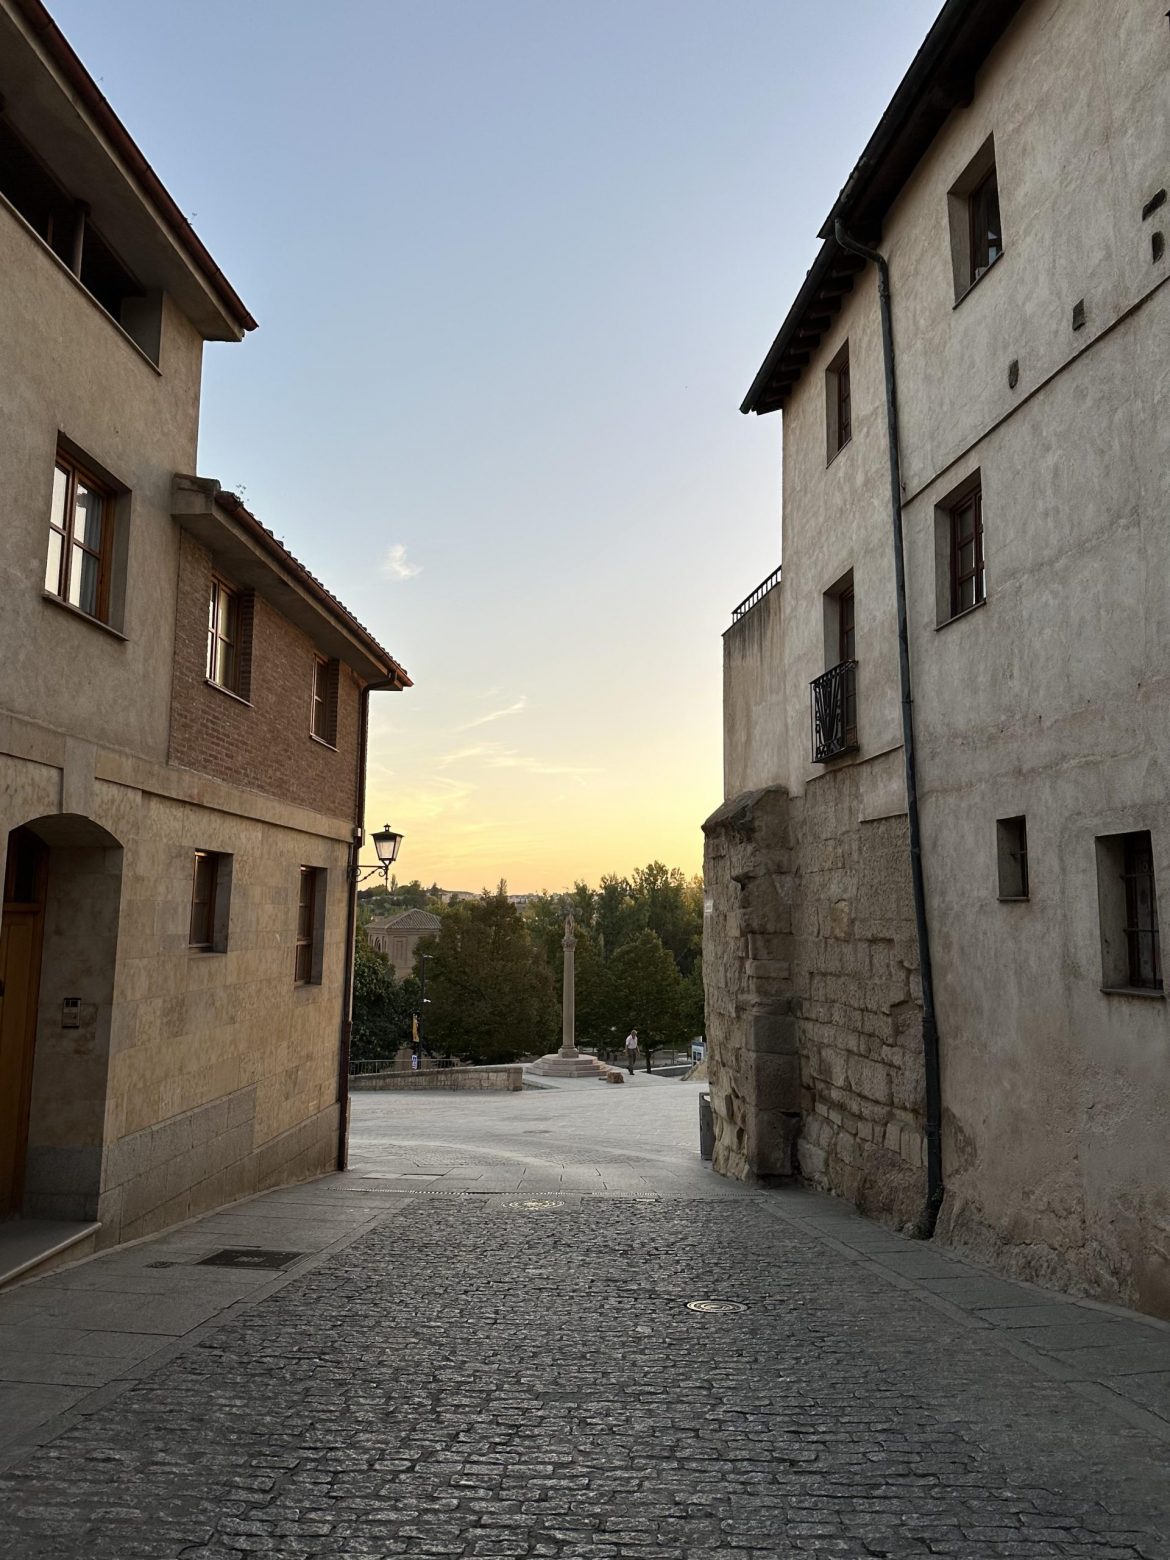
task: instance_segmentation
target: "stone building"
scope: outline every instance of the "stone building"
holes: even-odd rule
[[[783,413],[783,566],[738,608],[724,642],[725,801],[706,826],[708,1032],[719,1168],[738,1176],[800,1174],[882,1216],[964,1245],[1019,1273],[1170,1315],[1170,1031],[1158,939],[1158,895],[1170,881],[1170,418],[1170,300],[1165,232],[1170,223],[1170,37],[1161,0],[949,0],[821,228],[821,247],[741,410]],[[887,371],[880,284],[886,266],[892,351]],[[906,685],[898,633],[904,600]],[[917,894],[911,824],[919,829]]]
[[[426,910],[410,909],[388,918],[373,919],[365,927],[371,946],[387,956],[399,980],[413,972],[418,943],[423,939],[437,936],[441,925],[440,917]]]
[[[3,679],[0,690],[0,1276],[72,1243],[71,1252],[134,1238],[242,1194],[333,1167],[343,1149],[353,906],[351,874],[361,836],[367,700],[371,689],[407,687],[404,671],[335,598],[233,497],[194,473],[203,343],[240,340],[254,322],[38,0],[0,0],[0,450]]]

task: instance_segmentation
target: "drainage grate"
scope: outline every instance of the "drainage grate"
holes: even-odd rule
[[[738,1302],[718,1300],[693,1300],[687,1303],[687,1309],[694,1312],[705,1314],[718,1315],[740,1313],[747,1310],[747,1306]]]
[[[567,1206],[563,1201],[551,1199],[529,1199],[512,1201],[506,1205],[512,1209],[532,1211],[542,1211],[561,1208]]]
[[[283,1269],[307,1253],[300,1251],[286,1251],[257,1248],[224,1248],[200,1260],[196,1265],[251,1269]]]

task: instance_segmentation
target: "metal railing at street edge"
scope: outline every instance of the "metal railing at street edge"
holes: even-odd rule
[[[383,1072],[395,1071],[395,1058],[392,1056],[372,1059],[352,1059],[350,1066],[350,1076],[360,1076]],[[423,1070],[440,1070],[458,1065],[457,1059],[449,1056],[432,1056],[428,1054],[423,1060]]]
[[[753,592],[734,608],[732,615],[732,623],[744,616],[776,586],[781,582],[781,567],[778,566],[768,577],[757,586]]]

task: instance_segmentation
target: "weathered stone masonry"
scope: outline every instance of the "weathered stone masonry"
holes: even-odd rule
[[[905,817],[862,820],[856,764],[829,771],[796,799],[778,785],[745,793],[724,804],[704,825],[707,908],[704,954],[711,1091],[716,1125],[715,1168],[740,1179],[798,1174],[857,1203],[863,1210],[906,1226],[917,1218],[924,1198],[921,1018]]]

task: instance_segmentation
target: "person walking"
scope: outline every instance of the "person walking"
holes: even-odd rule
[[[626,1038],[625,1043],[628,1070],[630,1075],[634,1074],[639,1043],[636,1029],[632,1029]]]

